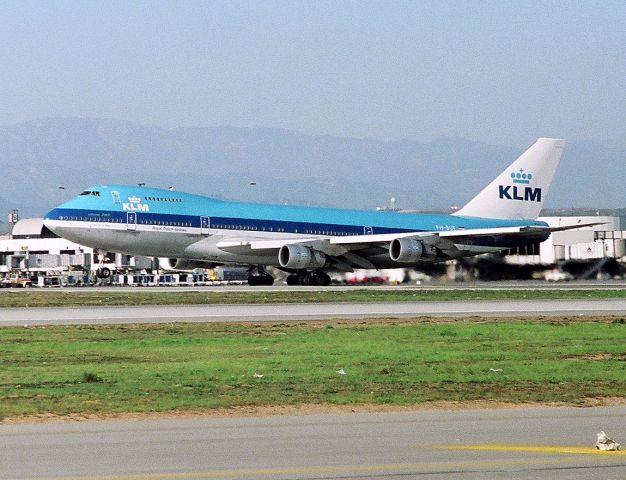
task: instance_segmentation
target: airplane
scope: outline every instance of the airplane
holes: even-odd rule
[[[546,240],[551,232],[583,227],[595,224],[551,228],[544,222],[537,220],[566,143],[562,139],[540,138],[461,209],[451,214],[418,214],[384,211],[371,211],[233,202],[192,194],[143,186],[105,185],[91,186],[76,197],[48,212],[44,219],[45,226],[61,237],[98,250],[145,256],[171,258],[172,268],[181,270],[229,264],[249,266],[249,285],[273,285],[274,279],[265,269],[270,265],[288,273],[287,285],[330,285],[330,271],[348,272],[357,269],[408,268],[535,244]],[[105,270],[99,269],[103,277],[111,274]]]

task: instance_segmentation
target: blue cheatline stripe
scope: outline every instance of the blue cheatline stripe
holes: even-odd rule
[[[224,230],[243,230],[250,231],[339,236],[344,235],[363,235],[366,227],[371,228],[371,234],[403,233],[421,231],[415,229],[374,226],[362,226],[328,223],[273,220],[211,216],[210,221],[210,228]],[[179,226],[195,228],[201,228],[201,217],[196,215],[188,215],[165,213],[139,212],[125,212],[102,210],[64,209],[59,208],[52,210],[46,217],[51,220],[60,220],[126,224],[128,213],[135,214],[137,225],[152,225]]]

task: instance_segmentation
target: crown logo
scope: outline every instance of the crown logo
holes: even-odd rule
[[[128,197],[129,202],[132,203],[140,203],[141,201],[141,199],[140,198],[136,196],[131,196],[133,197]]]
[[[533,174],[524,172],[523,168],[521,168],[516,172],[512,172],[510,175],[513,183],[518,184],[529,184],[531,179],[533,178]]]

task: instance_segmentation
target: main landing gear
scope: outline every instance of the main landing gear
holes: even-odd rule
[[[318,286],[326,286],[330,285],[331,281],[330,277],[326,273],[321,270],[315,270],[310,272],[308,271],[300,271],[296,273],[292,274],[287,277],[286,281],[288,285]]]
[[[330,276],[321,270],[308,271],[304,270],[300,270],[288,276],[286,280],[287,285],[318,286],[328,286],[331,282]],[[274,282],[274,278],[267,272],[263,266],[253,266],[248,272],[248,284],[251,286],[271,286]]]
[[[271,286],[274,282],[274,278],[268,273],[265,270],[262,266],[257,266],[259,267],[254,267],[249,270],[248,283],[251,286]]]

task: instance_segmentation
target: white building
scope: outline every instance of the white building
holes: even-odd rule
[[[92,248],[80,245],[60,237],[44,226],[41,218],[19,220],[14,225],[10,234],[0,237],[0,273],[15,271],[29,272],[33,273],[55,271],[60,272],[74,270],[88,272],[94,271],[98,268],[99,260]],[[133,256],[118,254],[108,254],[104,261],[106,266],[112,270],[127,268],[146,268],[151,266],[148,260],[141,257],[136,260]]]
[[[13,270],[30,271],[35,272],[53,269],[68,270],[73,268],[90,270],[93,259],[93,250],[74,243],[59,237],[44,226],[41,218],[19,220],[13,227],[12,232],[8,235],[0,237],[0,272],[7,272]]]
[[[579,229],[552,233],[546,241],[523,250],[512,250],[506,257],[508,263],[525,264],[537,264],[552,265],[562,261],[579,261],[612,258],[626,262],[626,217],[593,215],[589,216],[562,216],[546,216],[538,218],[553,227],[595,223],[599,224]]]
[[[586,260],[606,258],[624,259],[626,252],[625,242],[626,236],[626,218],[615,216],[581,216],[577,217],[545,217],[540,219],[555,227],[589,223],[599,223],[599,225],[584,227],[579,230],[570,231],[554,232],[550,237],[541,247],[541,263],[551,264],[563,260]]]

